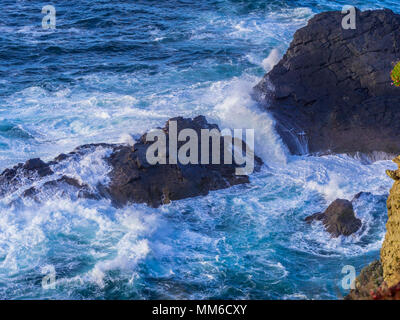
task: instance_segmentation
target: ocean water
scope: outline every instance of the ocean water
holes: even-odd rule
[[[339,10],[347,3],[366,9],[387,7],[399,13],[397,1],[267,1],[222,0],[116,1],[18,1],[0,0],[0,170],[33,157],[49,160],[61,152],[68,152],[80,144],[97,142],[128,143],[137,135],[163,124],[170,117],[203,115],[223,128],[255,128],[256,150],[266,164],[259,172],[252,175],[250,184],[212,192],[208,196],[177,201],[156,210],[140,204],[117,209],[107,201],[75,199],[69,192],[42,194],[42,204],[27,201],[15,201],[21,190],[0,201],[0,299],[339,299],[347,292],[341,286],[343,266],[352,265],[357,271],[378,257],[385,230],[386,213],[385,198],[392,183],[383,171],[395,165],[386,160],[369,163],[344,155],[321,156],[290,156],[274,130],[271,116],[260,110],[251,98],[251,89],[285,52],[295,31],[316,13],[328,10]],[[351,237],[331,239],[320,224],[306,225],[303,220],[308,215],[323,210],[337,197],[351,199],[360,191],[371,192],[355,202],[355,210],[364,227]],[[106,181],[110,169],[103,159],[109,151],[100,147],[82,157],[54,168],[56,174],[64,173],[94,185],[99,181]],[[56,30],[42,30],[41,7],[52,3],[57,11]],[[42,287],[42,278],[54,269],[56,279],[55,288]]]

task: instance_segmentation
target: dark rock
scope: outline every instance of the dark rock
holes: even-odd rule
[[[29,188],[25,190],[21,195],[26,198],[30,198],[38,202],[52,196],[56,194],[61,194],[62,197],[68,194],[71,196],[75,195],[78,198],[82,198],[99,199],[101,198],[98,194],[94,193],[90,190],[89,186],[85,184],[80,184],[79,181],[74,178],[63,175],[62,177],[57,179],[44,182],[39,188],[35,186]]]
[[[53,173],[49,166],[49,164],[47,164],[40,159],[38,158],[34,158],[36,159],[31,159],[27,161],[26,162],[22,168],[28,171],[36,171],[39,176],[42,177],[49,175],[51,175]]]
[[[308,223],[312,223],[310,222],[317,220],[315,221],[319,221],[323,220],[324,216],[324,213],[318,212],[316,213],[315,213],[305,218],[305,221]]]
[[[315,220],[320,221],[325,225],[326,231],[330,233],[333,237],[337,237],[341,235],[348,236],[356,232],[361,226],[361,220],[355,217],[355,215],[352,204],[350,201],[342,199],[337,199],[331,203],[327,209],[322,213],[316,213],[304,219],[308,224]]]
[[[344,15],[340,12],[328,12],[317,14],[309,21],[307,26],[296,32],[288,50],[281,60],[262,80],[255,88],[255,96],[277,121],[276,127],[291,152],[295,154],[308,153],[351,153],[359,152],[367,154],[378,151],[394,154],[400,153],[400,141],[397,137],[400,133],[400,88],[391,85],[390,73],[394,66],[400,59],[400,15],[394,13],[390,10],[357,11],[356,29],[343,29],[340,24]],[[308,143],[308,148],[303,147]]]
[[[0,197],[13,192],[27,183],[27,182],[36,180],[43,177],[53,174],[53,172],[50,168],[49,164],[44,162],[38,158],[29,160],[24,164],[20,163],[12,168],[4,170],[0,175]]]
[[[56,162],[59,162],[64,160],[68,158],[69,157],[65,154],[63,153],[59,155],[54,159]]]
[[[13,168],[4,170],[0,175],[0,197],[22,189],[21,195],[39,201],[55,194],[65,194],[74,195],[79,198],[89,198],[93,199],[106,198],[110,199],[114,205],[119,207],[129,203],[145,203],[153,207],[168,203],[172,200],[176,200],[208,194],[209,191],[226,188],[235,185],[249,182],[248,176],[234,174],[240,166],[235,163],[231,164],[224,164],[224,145],[221,137],[220,142],[220,164],[157,164],[153,165],[146,160],[146,152],[153,142],[147,142],[145,133],[134,146],[101,143],[97,144],[88,144],[80,146],[68,154],[61,154],[52,161],[46,163],[39,159],[32,159],[23,164],[19,164]],[[60,163],[75,161],[89,152],[93,152],[97,147],[110,148],[110,153],[105,159],[111,167],[109,174],[110,183],[90,187],[85,182],[81,183],[74,178],[66,175],[57,175],[57,167]],[[192,119],[186,119],[181,117],[170,119],[162,130],[166,133],[167,147],[169,138],[169,123],[173,120],[177,122],[177,131],[187,128],[194,129],[200,138],[201,129],[219,129],[217,125],[208,123],[203,115]],[[262,164],[261,159],[255,156],[256,171]],[[179,141],[178,150],[187,141]],[[199,163],[202,155],[200,146],[198,156]],[[45,177],[46,179],[41,183],[34,183]],[[209,157],[210,163],[212,154],[209,149]],[[170,157],[167,153],[167,163]],[[244,142],[242,148],[246,147]],[[54,178],[50,176],[54,174]]]
[[[356,194],[351,201],[352,203],[363,197],[368,197],[372,195],[372,193],[368,192],[360,192]]]
[[[220,165],[212,164],[190,164],[184,165],[180,164],[150,165],[146,159],[146,152],[150,143],[146,141],[146,135],[143,135],[133,147],[121,147],[111,155],[110,160],[113,169],[110,175],[112,181],[109,186],[108,192],[115,205],[123,205],[129,202],[146,203],[154,207],[176,200],[201,195],[206,195],[210,191],[248,182],[248,176],[241,176],[235,175],[236,164],[223,164],[223,144],[221,140]],[[167,135],[167,142],[169,135],[169,121],[175,120],[179,131],[186,128],[194,129],[200,136],[200,129],[218,129],[217,125],[209,124],[202,115],[193,119],[175,118],[169,120],[163,130]],[[263,162],[256,156],[255,162],[259,165]],[[179,141],[178,148],[185,143]],[[199,149],[199,161],[202,156]]]

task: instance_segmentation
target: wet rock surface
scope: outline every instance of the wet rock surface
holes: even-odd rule
[[[111,200],[114,206],[118,207],[131,203],[145,203],[154,208],[171,201],[203,195],[207,195],[209,191],[221,189],[240,184],[248,183],[250,178],[246,175],[236,175],[236,169],[242,167],[234,162],[230,164],[224,164],[224,150],[223,138],[219,138],[220,154],[220,164],[211,164],[212,157],[211,142],[209,153],[209,164],[200,164],[202,153],[200,146],[198,154],[199,164],[181,164],[178,159],[177,164],[168,164],[170,156],[166,154],[167,164],[149,164],[146,157],[147,148],[154,142],[147,142],[145,133],[133,146],[113,144],[89,144],[80,146],[68,154],[61,154],[52,161],[46,163],[40,159],[32,159],[23,164],[19,164],[10,169],[4,170],[0,175],[0,196],[3,197],[17,192],[20,198],[30,198],[36,201],[46,200],[44,198],[56,193],[61,195],[67,193],[77,198],[88,198],[95,199],[106,198]],[[108,183],[99,183],[93,187],[89,182],[79,181],[73,176],[66,175],[60,168],[63,164],[71,162],[92,152],[98,148],[102,148],[110,150],[104,159],[110,168],[108,175]],[[181,117],[170,119],[162,130],[166,136],[167,142],[169,142],[169,124],[172,119],[177,123],[178,132],[183,129],[188,128],[195,130],[200,138],[202,129],[219,129],[217,125],[209,124],[203,115],[192,119],[186,119]],[[262,163],[261,159],[255,156],[256,170]],[[178,141],[177,147],[178,149],[187,141]],[[245,148],[244,142],[241,147]]]
[[[154,207],[175,200],[202,195],[206,195],[209,191],[226,188],[230,186],[249,182],[248,176],[235,175],[236,164],[224,164],[224,152],[222,140],[220,142],[220,164],[188,164],[184,165],[178,162],[177,164],[151,165],[146,161],[146,151],[150,143],[146,141],[146,135],[143,135],[133,148],[127,147],[117,148],[110,157],[109,161],[114,170],[110,173],[111,181],[108,191],[116,206],[130,202],[146,203]],[[175,118],[169,120],[163,130],[169,138],[169,123],[173,120],[177,122],[178,131],[188,128],[195,130],[200,138],[200,129],[218,129],[218,126],[209,124],[204,117],[200,116],[193,119]],[[260,166],[261,160],[256,157],[256,163]],[[185,142],[178,142],[179,149]],[[201,152],[199,151],[198,159],[200,163]],[[211,163],[211,148],[209,162]]]
[[[352,203],[350,201],[343,199],[337,199],[331,203],[325,211],[321,213],[316,213],[306,218],[305,220],[308,224],[314,221],[321,221],[326,229],[326,231],[330,233],[332,237],[348,236],[354,233],[360,229],[361,225],[361,220],[356,217],[354,212]]]
[[[293,154],[308,153],[351,153],[360,152],[366,154],[378,151],[394,154],[400,153],[400,141],[397,137],[400,133],[400,88],[391,85],[390,73],[395,63],[400,60],[400,15],[393,13],[390,9],[360,12],[356,11],[356,29],[343,29],[341,23],[344,16],[341,12],[326,12],[315,15],[308,23],[306,27],[300,29],[296,32],[288,50],[280,61],[262,80],[255,88],[255,96],[268,111],[272,113],[277,121],[276,129]],[[308,143],[308,149],[303,146]]]

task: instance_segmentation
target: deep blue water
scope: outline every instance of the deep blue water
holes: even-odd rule
[[[397,1],[193,1],[45,1],[0,1],[0,170],[35,156],[46,160],[84,143],[101,142],[130,142],[135,135],[161,125],[170,117],[205,115],[209,120],[229,128],[256,128],[256,151],[268,165],[251,177],[251,184],[211,193],[207,196],[175,202],[156,210],[138,204],[115,210],[107,201],[79,200],[58,193],[45,195],[42,205],[25,200],[21,205],[12,204],[18,193],[0,201],[0,299],[38,298],[81,299],[224,298],[237,299],[336,299],[346,292],[340,287],[343,265],[353,265],[357,271],[379,256],[386,218],[385,197],[392,183],[383,170],[394,166],[386,160],[367,165],[347,156],[301,157],[289,156],[273,129],[273,121],[269,115],[260,111],[250,97],[251,89],[287,49],[294,32],[316,13],[328,10],[340,10],[344,4],[352,4],[364,9],[388,7],[399,13]],[[308,215],[321,210],[338,197],[350,199],[359,191],[370,191],[373,195],[360,199],[355,208],[365,227],[352,237],[331,239],[320,225],[306,226],[302,220]],[[86,156],[68,165],[54,168],[57,174],[64,173],[94,184],[106,180],[109,169],[103,159],[108,150],[99,148]],[[41,8],[49,3],[57,9],[56,30],[43,30]],[[56,271],[56,289],[42,289],[42,269],[51,265]]]

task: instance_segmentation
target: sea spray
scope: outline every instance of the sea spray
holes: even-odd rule
[[[209,120],[218,120],[221,128],[255,128],[256,149],[267,165],[250,177],[250,184],[213,192],[207,196],[173,202],[156,210],[143,205],[131,205],[121,209],[113,208],[108,200],[72,199],[67,190],[62,194],[48,194],[42,205],[31,201],[16,201],[16,194],[0,201],[0,298],[5,299],[183,299],[337,299],[335,286],[344,265],[352,264],[358,269],[379,256],[386,214],[383,198],[392,183],[383,173],[392,164],[382,161],[367,166],[347,156],[290,157],[274,131],[273,119],[254,104],[249,95],[251,88],[276,61],[275,48],[283,53],[292,39],[293,33],[318,11],[340,10],[342,5],[330,1],[285,3],[260,1],[236,2],[222,0],[212,4],[194,1],[188,6],[170,2],[144,3],[134,2],[124,3],[125,15],[112,11],[119,6],[104,7],[102,3],[57,1],[57,11],[66,13],[57,22],[57,31],[50,37],[40,27],[40,21],[27,25],[27,21],[36,21],[39,12],[32,10],[30,1],[14,3],[0,13],[4,26],[0,26],[4,71],[0,78],[0,119],[11,124],[11,129],[0,131],[0,165],[3,169],[34,157],[50,160],[60,152],[67,152],[84,143],[107,142],[133,142],[130,137],[161,125],[173,116],[193,117],[203,113]],[[306,226],[303,222],[305,216],[325,209],[336,195],[349,198],[361,191],[371,191],[371,199],[363,199],[354,207],[366,228],[353,238],[331,240],[321,225]],[[56,174],[71,173],[77,178],[92,175],[92,183],[107,177],[108,168],[98,156],[95,160],[88,155],[87,160],[56,168]],[[53,265],[56,273],[56,290],[42,289],[42,266]],[[390,1],[364,1],[359,9],[369,9],[379,5],[398,10]],[[17,19],[8,12],[23,11],[27,19]]]

